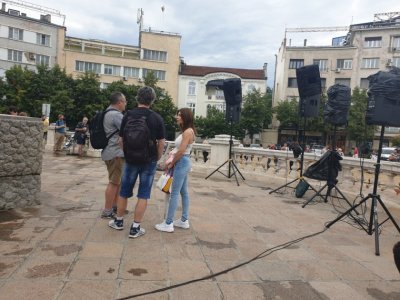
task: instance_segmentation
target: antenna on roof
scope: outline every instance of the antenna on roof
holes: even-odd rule
[[[142,30],[143,24],[143,18],[144,12],[142,8],[139,8],[137,14],[137,24],[139,24],[139,32],[143,31]]]

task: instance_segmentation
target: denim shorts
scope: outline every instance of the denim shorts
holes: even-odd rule
[[[150,163],[142,165],[133,165],[125,162],[121,183],[120,196],[124,198],[129,198],[133,196],[133,189],[135,185],[137,179],[139,176],[139,185],[137,197],[140,199],[150,199],[153,181],[156,170],[157,161],[151,161]]]

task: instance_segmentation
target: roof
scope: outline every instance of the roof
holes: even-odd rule
[[[249,69],[227,68],[215,67],[197,66],[182,64],[181,69],[180,75],[200,76],[204,76],[213,73],[224,72],[234,74],[238,76],[243,79],[252,79],[265,80],[265,75],[263,69]]]

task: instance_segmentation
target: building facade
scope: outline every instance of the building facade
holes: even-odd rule
[[[242,87],[242,96],[245,96],[248,92],[259,89],[262,93],[266,93],[267,83],[267,66],[265,63],[263,69],[246,69],[224,68],[199,66],[187,65],[182,61],[179,74],[179,84],[178,107],[187,107],[191,108],[195,115],[206,117],[208,107],[215,107],[220,111],[225,112],[226,106],[223,90],[213,85],[208,84],[210,81],[234,78],[240,78]]]
[[[305,45],[301,47],[294,47],[287,45],[286,36],[282,43],[277,56],[274,88],[273,107],[282,101],[294,98],[299,99],[296,75],[296,69],[305,65],[318,64],[320,72],[322,91],[326,93],[327,89],[331,86],[338,83],[349,86],[352,90],[357,87],[365,90],[370,86],[367,77],[380,71],[388,71],[392,67],[400,67],[400,15],[397,13],[375,14],[375,20],[371,22],[351,25],[346,36],[334,38],[330,46],[307,46],[305,40]],[[386,128],[387,135],[400,133],[397,128]],[[279,124],[276,120],[273,125],[276,130]]]
[[[4,2],[0,11],[0,77],[5,77],[5,71],[16,65],[20,65],[31,70],[36,70],[36,64],[43,64],[52,67],[56,64],[62,52],[65,33],[65,27],[51,23],[51,15],[41,15],[40,19],[29,18],[26,14],[14,9],[7,9]]]
[[[122,80],[128,84],[142,84],[144,78],[151,70],[158,79],[158,86],[165,89],[171,96],[175,102],[177,102],[178,88],[178,74],[180,59],[180,46],[181,36],[177,34],[160,32],[152,30],[140,30],[139,46],[126,45],[111,43],[104,41],[71,37],[65,37],[64,50],[59,60],[60,67],[65,68],[67,73],[76,77],[82,74],[86,71],[92,71],[99,75],[99,80],[101,83],[101,87],[105,87],[109,84],[115,81]]]

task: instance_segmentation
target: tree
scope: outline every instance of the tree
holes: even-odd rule
[[[293,97],[290,101],[288,100],[283,101],[279,102],[277,106],[273,109],[276,114],[277,119],[280,123],[280,128],[298,128],[299,119],[298,112],[298,101],[294,98]]]
[[[398,135],[392,138],[392,145],[398,147],[400,146],[400,135]]]
[[[163,117],[166,129],[166,136],[167,140],[175,140],[175,132],[179,130],[178,126],[177,126],[175,118],[177,110],[178,110],[173,101],[171,97],[165,90],[155,86],[156,96],[157,94],[157,99],[151,108],[158,113]]]
[[[197,129],[199,136],[203,138],[212,138],[218,134],[229,134],[230,132],[229,124],[225,120],[224,113],[220,111],[214,107],[210,107],[207,112],[207,117],[196,117],[195,121],[195,125]]]
[[[25,109],[25,105],[28,100],[26,97],[27,91],[30,85],[32,77],[34,76],[34,72],[25,68],[24,70],[20,65],[15,65],[5,72],[6,76],[6,81],[7,85],[6,92],[6,98],[5,105],[12,105],[16,106],[18,110]],[[30,114],[30,111],[25,111],[29,114]]]
[[[242,111],[241,121],[240,123],[242,128],[245,129],[250,136],[252,142],[254,134],[260,133],[266,124],[270,124],[272,119],[272,111],[269,103],[270,97],[266,94],[261,94],[260,90],[253,90],[244,97],[244,103]]]
[[[347,138],[351,140],[355,140],[357,145],[358,145],[364,142],[371,141],[373,138],[375,128],[371,125],[367,125],[365,121],[365,116],[367,108],[368,102],[368,98],[366,90],[360,90],[359,88],[355,88],[353,91],[349,113],[349,118],[347,130]]]

